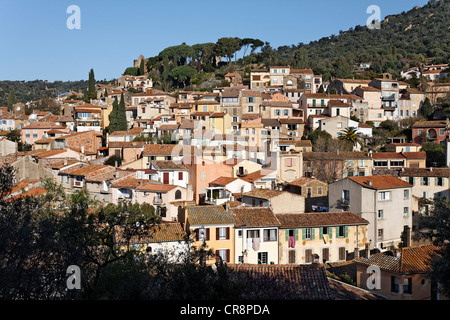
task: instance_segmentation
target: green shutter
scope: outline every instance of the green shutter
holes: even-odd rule
[[[329,227],[328,230],[329,235],[329,239],[332,239],[333,235],[332,227]]]
[[[303,228],[302,231],[302,240],[306,240],[306,228]]]
[[[348,226],[345,226],[345,237],[348,238]]]
[[[289,240],[289,230],[287,229],[285,229],[285,234],[287,243]]]
[[[295,230],[295,239],[297,242],[298,238],[298,231],[300,230],[296,229]]]
[[[435,186],[438,186],[438,177],[435,177]]]
[[[323,229],[325,228],[321,227],[319,228],[320,230],[320,239],[323,239]]]
[[[340,237],[339,236],[339,227],[335,227],[336,234],[336,238]]]
[[[315,236],[315,228],[311,228],[311,239],[314,240]]]

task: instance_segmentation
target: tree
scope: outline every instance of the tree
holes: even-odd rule
[[[338,133],[338,139],[340,140],[350,142],[353,147],[357,147],[358,145],[363,146],[363,140],[360,132],[358,132],[358,129],[353,127],[348,127]]]
[[[128,129],[128,125],[126,115],[126,108],[124,95],[125,94],[121,93],[121,96],[118,109],[118,130],[121,131],[127,131]]]
[[[88,88],[88,96],[90,99],[94,99],[97,97],[96,92],[96,83],[95,78],[94,71],[92,68],[89,73]]]
[[[218,39],[218,40],[215,45],[214,50],[215,55],[228,58],[227,59],[229,64],[231,63],[231,59],[234,57],[235,53],[241,49],[242,45],[241,39],[236,37],[225,37]]]
[[[105,160],[103,164],[105,165],[116,166],[118,167],[122,165],[123,159],[122,157],[116,155],[112,155],[106,160]]]
[[[109,133],[120,130],[119,129],[119,104],[116,96],[114,100],[112,105],[113,107],[108,117],[109,119]]]
[[[7,107],[8,105],[8,111],[12,111],[12,109],[13,105],[17,103],[17,99],[15,95],[15,90],[13,89],[11,89],[8,96]]]
[[[420,114],[424,117],[430,120],[434,111],[434,109],[428,97],[426,98],[425,98],[424,102],[420,110]]]
[[[439,291],[446,296],[450,296],[450,273],[447,271],[450,270],[450,219],[450,200],[444,197],[439,197],[434,199],[431,213],[427,216],[419,216],[419,228],[431,231],[420,235],[420,237],[433,241],[431,242],[439,248],[437,252],[438,256],[432,262],[430,275],[432,280],[439,283]]]
[[[139,75],[144,75],[145,73],[145,66],[144,59],[142,59],[140,63],[139,71]]]
[[[196,75],[196,71],[194,69],[187,65],[181,65],[183,66],[178,66],[171,70],[168,76],[175,81],[183,84],[183,90],[186,86],[186,82],[187,83]]]

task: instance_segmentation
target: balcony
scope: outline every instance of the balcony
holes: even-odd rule
[[[163,203],[163,199],[161,197],[155,196],[153,199],[153,204],[161,204]]]
[[[350,205],[350,199],[342,198],[338,200],[338,205],[341,207],[348,208]]]
[[[207,187],[206,190],[205,203],[215,205],[220,205],[230,200],[231,200],[231,193],[223,187]]]

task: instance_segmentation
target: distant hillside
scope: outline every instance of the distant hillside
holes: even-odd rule
[[[40,99],[46,96],[53,97],[71,90],[76,91],[80,91],[85,90],[88,86],[88,80],[62,82],[62,81],[49,82],[42,80],[35,80],[33,81],[0,81],[0,106],[7,106],[8,95],[11,89],[14,89],[15,95],[18,102],[26,103],[26,102]]]
[[[408,11],[386,17],[381,23],[381,29],[371,30],[365,26],[357,26],[346,31],[340,31],[339,35],[335,35],[305,44],[301,44],[289,46],[282,46],[275,50],[261,53],[264,63],[269,64],[273,63],[301,68],[310,66],[315,72],[324,76],[325,80],[331,76],[347,78],[354,76],[352,68],[355,64],[372,62],[372,72],[379,73],[387,72],[397,75],[403,68],[420,63],[448,63],[450,58],[450,0],[433,0],[422,7],[415,7]]]

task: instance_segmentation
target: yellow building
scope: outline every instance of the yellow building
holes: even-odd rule
[[[350,212],[322,212],[291,214],[276,214],[277,219],[281,222],[279,237],[280,241],[279,256],[279,264],[306,264],[316,261],[321,263],[330,262],[345,261],[353,258],[356,249],[359,251],[364,250],[368,240],[367,235],[368,221]]]
[[[199,249],[211,250],[214,255],[204,255],[199,258],[199,263],[205,263],[209,265],[216,263],[221,258],[223,262],[230,263],[235,263],[235,250],[234,245],[235,241],[234,222],[233,216],[230,212],[225,210],[223,206],[208,205],[206,206],[187,206],[185,209],[185,229],[187,233],[191,233],[193,237],[192,248]]]

